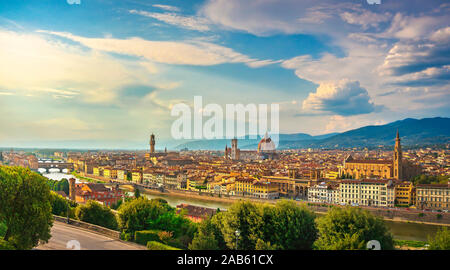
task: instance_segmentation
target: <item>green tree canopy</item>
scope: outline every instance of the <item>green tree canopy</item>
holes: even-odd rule
[[[218,240],[216,238],[216,232],[218,232],[217,227],[213,223],[211,218],[209,218],[200,223],[198,229],[197,233],[192,241],[189,245],[189,250],[218,250],[220,249]]]
[[[115,214],[110,209],[95,201],[90,200],[84,205],[80,205],[76,208],[75,213],[76,218],[82,221],[115,230],[118,226]]]
[[[245,201],[241,201],[233,204],[226,212],[218,213],[211,218],[200,223],[198,230],[190,247],[192,249],[236,249],[236,242],[239,249],[245,249],[249,250],[260,249],[311,249],[314,242],[316,240],[317,230],[315,226],[315,215],[310,211],[305,208],[297,206],[294,202],[288,201],[280,201],[276,205],[262,204]],[[240,231],[238,241],[236,241],[236,230]]]
[[[46,242],[51,238],[50,232],[53,222],[53,218],[51,212],[51,198],[49,186],[47,184],[47,179],[37,173],[32,172],[26,168],[1,166],[0,169],[0,223],[4,223],[7,229],[3,236],[3,240],[8,242],[18,249],[30,249],[38,245],[39,241]]]
[[[178,237],[182,235],[187,235],[192,239],[197,228],[190,220],[186,218],[182,215],[176,213],[174,209],[161,214],[155,219],[148,219],[148,229],[157,230],[162,230],[172,232],[174,237]]]
[[[361,250],[366,249],[367,242],[371,240],[375,240],[379,241],[383,250],[393,249],[393,238],[382,218],[373,215],[367,211],[359,208],[348,207],[344,208],[335,207],[328,211],[326,215],[317,220],[319,236],[315,244],[318,249],[325,250]]]
[[[134,233],[136,231],[146,230],[149,229],[149,220],[155,220],[161,215],[169,211],[170,211],[171,207],[165,204],[158,200],[150,200],[144,197],[142,197],[126,202],[121,205],[118,210],[118,219],[120,228],[125,231],[130,233]]]
[[[265,205],[263,208],[263,234],[261,238],[266,242],[267,242],[270,248],[278,247],[285,250],[292,249],[297,250],[302,249],[311,249],[317,237],[317,231],[315,221],[315,214],[304,206],[301,207],[292,201],[283,200],[278,202],[274,207],[271,205]]]
[[[67,199],[60,195],[55,192],[51,191],[50,195],[51,199],[52,209],[52,214],[60,216],[67,216],[67,209],[69,212],[69,217],[71,218],[75,218],[75,208],[77,205],[76,203]]]
[[[432,250],[450,250],[450,230],[446,227],[441,227],[443,228],[439,229],[434,238],[430,238],[429,241],[429,249]]]

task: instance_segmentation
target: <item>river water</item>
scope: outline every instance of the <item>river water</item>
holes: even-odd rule
[[[47,173],[45,169],[38,169],[39,172],[42,173],[43,176],[49,179],[55,180],[59,181],[65,178],[66,179],[74,178],[76,179],[76,183],[81,183],[82,181],[74,176],[73,175],[62,172],[61,173],[59,169],[50,169]],[[67,172],[67,170],[65,169],[63,170]]]
[[[440,226],[414,223],[400,222],[386,221],[386,223],[390,229],[395,239],[406,240],[428,241],[428,237],[433,237]],[[167,201],[170,206],[175,207],[182,203],[190,204],[208,208],[226,210],[230,205],[230,203],[205,200],[187,197],[176,197],[165,195],[155,195],[142,192],[142,195],[150,199],[157,198],[161,198]],[[65,173],[61,173],[56,168],[53,172],[51,168],[49,173],[43,173],[43,176],[58,181],[64,178],[68,179],[72,177],[75,178],[77,183],[83,182],[72,175]],[[129,192],[131,196],[134,193]]]

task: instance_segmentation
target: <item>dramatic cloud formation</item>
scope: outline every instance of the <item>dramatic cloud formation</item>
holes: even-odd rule
[[[365,0],[197,0],[175,2],[155,1],[114,1],[92,0],[93,4],[74,11],[74,6],[49,5],[40,1],[10,0],[12,5],[5,5],[0,21],[0,112],[11,117],[0,118],[0,138],[7,139],[46,137],[57,138],[110,138],[119,139],[147,136],[149,128],[170,134],[170,116],[168,112],[173,104],[181,102],[190,104],[193,95],[203,95],[205,101],[220,104],[246,102],[266,104],[280,103],[280,127],[282,132],[304,132],[314,134],[345,130],[375,123],[384,123],[408,117],[450,116],[450,23],[448,19],[450,4],[444,0],[387,0],[372,6]],[[103,16],[93,16],[100,7]]]
[[[303,102],[303,109],[307,111],[309,110],[314,111],[323,111],[330,112],[334,114],[346,116],[371,113],[380,107],[375,106],[370,97],[366,89],[360,86],[359,82],[346,80],[344,79],[334,84],[332,83],[322,83],[317,89],[316,93],[310,93],[308,97]]]

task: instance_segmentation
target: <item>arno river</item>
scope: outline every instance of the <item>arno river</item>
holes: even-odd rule
[[[420,224],[414,223],[400,222],[386,221],[395,239],[408,240],[412,240],[427,241],[428,236],[434,236],[439,226],[434,225]],[[170,205],[174,207],[182,203],[194,205],[216,209],[219,208],[223,210],[227,209],[230,205],[229,203],[204,200],[194,198],[186,197],[174,197],[166,195],[156,195],[141,193],[145,196],[150,199],[155,198],[161,198],[167,201]],[[52,173],[42,174],[49,179],[60,180],[63,178],[69,179],[68,178],[75,177],[69,174],[54,172],[50,172]],[[79,182],[78,178],[76,182]]]

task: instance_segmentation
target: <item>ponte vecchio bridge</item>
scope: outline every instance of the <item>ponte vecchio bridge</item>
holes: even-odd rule
[[[38,161],[38,169],[45,169],[48,171],[51,169],[60,169],[61,172],[64,169],[73,170],[73,165],[72,163],[53,161]]]

